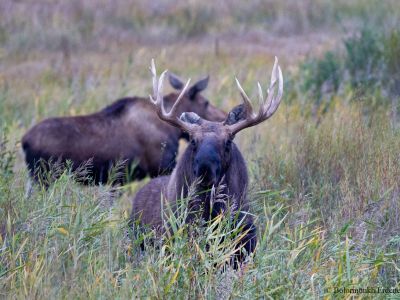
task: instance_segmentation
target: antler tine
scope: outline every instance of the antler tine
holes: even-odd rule
[[[250,98],[249,98],[244,90],[241,85],[238,79],[235,76],[236,83],[241,95],[242,99],[242,101],[246,109],[246,115],[249,116],[253,116],[253,109]]]
[[[260,107],[259,106],[259,110],[258,114],[260,115],[263,114],[265,104],[265,100],[263,94],[262,88],[260,82],[257,82],[258,90],[259,105]]]
[[[267,113],[268,117],[275,113],[275,112],[279,106],[280,105],[283,93],[283,78],[281,69],[278,65],[278,80],[279,84],[278,88],[278,92],[276,96],[271,103],[270,107],[268,108]]]
[[[177,99],[173,105],[169,113],[166,113],[166,115],[170,117],[176,115],[177,113],[177,107],[178,107],[180,102],[187,90],[189,86],[191,79],[189,78],[184,87],[181,91]]]
[[[193,125],[188,124],[179,119],[177,115],[177,109],[185,93],[188,88],[190,83],[190,79],[189,79],[177,98],[177,99],[168,113],[165,110],[164,104],[163,89],[163,82],[168,70],[165,70],[160,76],[158,80],[155,66],[154,59],[152,59],[151,64],[150,70],[152,75],[153,91],[153,96],[150,95],[150,99],[152,103],[156,106],[156,110],[159,117],[161,119],[176,127],[180,128],[185,131],[189,132]]]
[[[277,98],[276,97],[274,98],[275,93],[275,89],[277,78],[276,74],[278,69],[279,71],[280,69],[280,67],[278,65],[278,60],[276,56],[271,76],[270,85],[268,89],[268,93],[266,101],[267,106],[266,104],[264,107],[264,112],[267,116],[270,109],[272,107],[273,107],[274,102]],[[280,82],[281,82],[280,79],[282,78],[278,77]]]
[[[250,127],[260,123],[266,120],[272,116],[278,108],[282,98],[283,92],[283,78],[280,66],[278,64],[278,60],[276,56],[274,64],[272,71],[270,85],[267,91],[267,96],[264,100],[263,92],[261,86],[259,82],[257,83],[258,89],[258,93],[260,105],[258,113],[255,115],[253,111],[249,97],[245,93],[238,80],[236,79],[237,84],[246,108],[246,119],[243,120],[235,124],[230,125],[232,133],[234,134],[247,127]],[[275,96],[275,91],[277,80],[278,82],[278,92]]]
[[[150,94],[150,99],[154,104],[157,102],[158,90],[157,75],[155,66],[154,59],[151,60],[151,65],[149,68],[150,71],[152,75],[152,82],[153,92],[153,96],[151,95]],[[153,98],[154,95],[157,98],[155,99]]]

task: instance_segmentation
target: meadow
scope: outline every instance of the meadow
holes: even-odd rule
[[[395,289],[400,290],[400,29],[400,3],[394,0],[282,1],[264,0],[238,1],[125,1],[19,1],[5,0],[0,3],[0,297],[6,299],[142,299],[288,299],[396,298]],[[226,267],[236,237],[221,239],[231,233],[224,219],[216,219],[210,229],[185,225],[185,203],[181,204],[182,215],[166,220],[173,230],[158,243],[149,243],[144,252],[139,245],[149,242],[152,232],[138,233],[128,226],[132,196],[149,179],[114,188],[109,185],[84,187],[73,180],[78,175],[66,170],[47,190],[36,185],[31,193],[26,193],[29,178],[21,148],[20,138],[31,126],[47,117],[86,114],[94,112],[124,96],[147,96],[151,91],[150,61],[154,57],[159,70],[169,69],[183,78],[197,79],[210,73],[210,84],[204,94],[212,103],[226,111],[240,103],[240,95],[233,79],[236,75],[249,95],[256,97],[258,81],[267,86],[275,54],[279,58],[285,82],[283,102],[275,115],[267,122],[238,134],[235,140],[245,157],[250,175],[249,195],[258,230],[258,243],[256,251],[239,272]],[[387,293],[338,294],[343,289],[383,288]]]

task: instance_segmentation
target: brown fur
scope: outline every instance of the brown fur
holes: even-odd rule
[[[213,122],[205,120],[193,112],[186,112],[180,115],[173,107],[167,114],[163,109],[162,85],[164,74],[157,79],[154,61],[152,61],[153,87],[157,96],[153,101],[157,108],[158,116],[164,121],[188,132],[190,139],[190,144],[178,163],[171,176],[151,181],[139,191],[134,199],[131,219],[133,223],[140,223],[157,228],[162,225],[162,209],[160,197],[170,204],[170,207],[176,207],[176,199],[188,198],[189,216],[187,222],[196,217],[198,208],[203,208],[202,218],[207,221],[226,211],[228,216],[233,217],[234,225],[240,225],[241,231],[239,245],[249,253],[255,250],[257,240],[256,229],[251,216],[245,212],[249,207],[246,191],[248,182],[247,168],[242,156],[233,141],[235,134],[246,128],[254,126],[270,118],[276,111],[281,101],[283,93],[283,76],[276,57],[266,99],[258,83],[260,106],[257,113],[255,113],[250,100],[237,79],[236,81],[242,97],[242,104],[234,108],[227,116],[224,122]],[[243,261],[244,257],[243,252],[236,248],[234,263]],[[222,199],[215,195],[213,191],[218,191]]]
[[[153,179],[140,190],[133,199],[131,218],[133,222],[139,222],[143,225],[148,225],[154,228],[162,228],[162,208],[161,201],[166,201],[174,208],[177,199],[188,196],[189,190],[198,180],[195,169],[196,160],[201,150],[207,156],[205,160],[216,161],[222,167],[216,178],[206,186],[197,183],[196,189],[198,193],[208,189],[213,185],[225,186],[223,193],[227,195],[227,202],[222,206],[212,204],[210,192],[201,193],[194,199],[189,200],[189,208],[193,208],[197,211],[200,205],[203,209],[202,218],[207,221],[215,217],[222,211],[226,210],[228,206],[239,213],[239,219],[244,221],[243,230],[248,232],[241,243],[248,252],[254,251],[256,240],[256,230],[251,217],[242,212],[249,210],[247,195],[248,177],[246,164],[236,145],[232,142],[233,138],[224,124],[200,120],[199,127],[190,136],[192,143],[188,146],[171,175]],[[239,111],[235,120],[232,114],[225,122],[236,123],[242,115]],[[244,110],[243,106],[237,107],[232,111]],[[237,259],[244,260],[240,254]]]
[[[88,170],[95,183],[107,183],[109,168],[118,161],[125,161],[126,166],[137,163],[136,167],[128,172],[132,174],[131,179],[140,179],[148,174],[153,177],[162,174],[169,174],[174,168],[179,139],[184,136],[181,130],[167,124],[159,119],[152,104],[145,98],[134,97],[121,99],[102,110],[96,113],[83,116],[52,118],[47,119],[37,124],[24,135],[22,142],[27,164],[33,176],[39,160],[43,160],[47,162],[52,158],[59,161],[72,160],[74,169],[93,158],[93,166]],[[210,104],[201,94],[197,92],[192,100],[186,95],[179,107],[179,111],[193,111],[210,120],[222,120],[226,114]],[[166,108],[171,107],[178,95],[174,93],[165,96]],[[125,181],[126,175],[120,180]]]
[[[137,192],[132,202],[132,212],[131,216],[135,221],[139,219],[141,223],[158,228],[162,225],[161,214],[161,194],[163,197],[163,201],[168,201],[171,206],[174,206],[176,200],[180,198],[181,194],[185,197],[188,195],[188,189],[196,180],[192,170],[192,161],[193,153],[189,145],[185,151],[173,172],[170,176],[162,176],[153,179]],[[240,152],[234,144],[233,146],[232,157],[225,173],[225,180],[220,183],[226,185],[224,193],[228,194],[231,201],[235,201],[235,205],[244,210],[249,210],[249,204],[247,198],[247,190],[248,180],[247,169],[243,158]],[[205,193],[200,195],[204,206],[204,213],[210,212],[209,193]],[[204,215],[204,219],[209,219],[209,216]]]

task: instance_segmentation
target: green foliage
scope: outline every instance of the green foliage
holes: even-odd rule
[[[400,63],[398,54],[400,50],[400,35],[398,30],[394,29],[390,30],[386,33],[364,27],[360,32],[344,40],[344,51],[327,51],[322,58],[312,58],[301,64],[298,77],[300,82],[300,91],[313,99],[313,105],[325,113],[330,106],[332,96],[345,94],[349,90],[353,91],[352,100],[362,101],[365,106],[365,111],[368,115],[378,109],[391,103],[391,98],[400,95]]]
[[[13,176],[13,167],[15,159],[15,153],[10,149],[8,144],[6,128],[3,129],[5,130],[0,132],[1,136],[0,137],[0,170],[2,171],[2,175],[8,178],[8,177]]]
[[[318,60],[310,59],[301,65],[301,73],[303,77],[302,87],[303,91],[310,91],[314,98],[319,99],[321,98],[323,94],[328,92],[335,93],[338,91],[339,85],[341,81],[342,69],[341,62],[339,58],[334,52],[329,51],[325,53],[324,57]]]
[[[259,227],[259,239],[257,251],[242,271],[237,272],[228,267],[227,263],[232,252],[236,239],[228,218],[218,218],[206,227],[185,224],[186,212],[186,202],[182,204],[179,215],[167,214],[164,218],[170,230],[162,235],[161,241],[155,240],[156,233],[135,231],[133,236],[127,225],[126,214],[111,204],[117,199],[109,189],[86,189],[74,184],[72,176],[65,173],[47,191],[35,190],[29,199],[21,197],[17,207],[24,210],[12,219],[6,218],[11,225],[1,237],[2,251],[0,255],[0,284],[3,298],[57,298],[61,297],[78,298],[142,298],[185,299],[189,297],[208,298],[240,297],[245,298],[263,297],[280,298],[305,297],[328,297],[333,295],[334,287],[352,287],[382,284],[375,270],[385,268],[385,276],[396,276],[391,266],[396,256],[377,249],[361,250],[343,229],[340,234],[331,236],[322,228],[318,219],[300,220],[293,224],[290,215],[294,213],[290,208],[281,204],[282,198],[288,200],[286,193],[278,191],[262,191],[254,198],[258,203],[257,223]],[[145,251],[141,249],[140,240],[145,242]],[[14,192],[20,195],[22,186]]]
[[[387,75],[387,83],[390,88],[392,93],[397,96],[400,96],[400,54],[399,56],[400,50],[400,30],[397,29],[392,31],[389,35],[384,42],[384,47],[383,54],[385,62]]]
[[[350,81],[353,88],[357,88],[361,87],[365,88],[370,87],[372,88],[378,86],[384,78],[383,73],[383,59],[382,38],[375,32],[368,29],[363,29],[359,36],[354,36],[349,38],[344,41],[346,52],[344,62],[346,69],[349,73],[350,77]]]
[[[5,128],[4,131],[0,132],[0,176],[0,235],[6,226],[5,220],[10,217],[9,214],[13,212],[12,202],[15,201],[12,189],[12,182],[15,178],[14,167],[16,157],[14,151],[12,146],[11,148],[7,136],[7,132]]]

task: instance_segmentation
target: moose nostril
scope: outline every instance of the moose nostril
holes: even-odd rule
[[[206,182],[210,181],[213,177],[213,173],[212,168],[208,165],[204,164],[199,167],[196,175],[199,177],[200,177]]]
[[[204,174],[209,173],[209,169],[210,169],[209,167],[205,165],[201,165],[199,169],[199,174],[202,175],[206,175]]]

